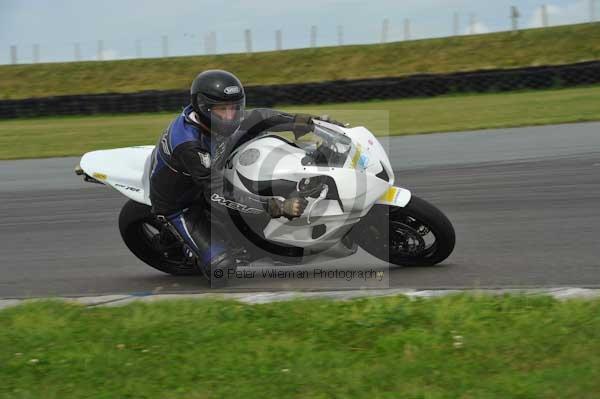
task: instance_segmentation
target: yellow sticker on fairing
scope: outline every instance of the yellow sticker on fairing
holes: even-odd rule
[[[362,146],[359,144],[357,144],[356,149],[351,161],[351,168],[355,170],[358,163],[361,158],[362,152]]]
[[[93,173],[92,177],[98,180],[102,180],[102,181],[107,179],[107,175],[100,173]]]
[[[401,190],[395,187],[391,187],[380,199],[381,201],[390,203],[394,203],[400,191]]]

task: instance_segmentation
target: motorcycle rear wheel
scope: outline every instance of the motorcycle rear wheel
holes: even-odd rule
[[[162,272],[174,275],[198,275],[202,274],[201,269],[195,264],[185,262],[183,248],[180,242],[173,236],[173,241],[168,250],[157,245],[159,237],[163,228],[162,224],[155,218],[151,211],[152,207],[130,200],[123,207],[119,216],[119,228],[123,241],[132,253],[139,259],[150,266]],[[167,231],[162,234],[170,234]]]
[[[437,207],[414,195],[407,206],[403,208],[380,205],[376,205],[365,219],[361,221],[355,234],[357,243],[370,254],[380,259],[395,265],[406,266],[432,266],[440,263],[449,257],[455,246],[455,231],[450,221]]]

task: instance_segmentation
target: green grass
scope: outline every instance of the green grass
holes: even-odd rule
[[[402,76],[419,73],[438,73],[485,69],[572,63],[600,59],[600,23],[527,30],[516,33],[501,33],[392,43],[383,45],[362,45],[256,53],[248,55],[240,54],[97,62],[83,62],[4,66],[0,66],[0,99],[12,99],[58,95],[115,92],[123,93],[150,90],[185,89],[199,71],[211,68],[227,69],[237,74],[245,85],[314,82],[332,80]]]
[[[337,119],[350,122],[355,125],[365,125],[379,135],[401,135],[423,133],[551,124],[600,120],[600,87],[583,88],[503,94],[472,95],[393,101],[380,101],[319,106],[285,108],[290,111],[307,112],[318,114],[328,113]],[[176,114],[172,113],[78,117],[63,117],[5,120],[0,122],[0,159],[9,159],[80,155],[91,150],[155,143],[160,133]]]
[[[0,311],[0,398],[288,398],[597,398],[600,387],[600,301],[572,301],[564,303],[542,297],[494,297],[462,296],[412,301],[402,297],[341,302],[321,301],[303,301],[252,306],[216,300],[166,302],[130,305],[122,308],[87,308],[55,302],[34,303]]]

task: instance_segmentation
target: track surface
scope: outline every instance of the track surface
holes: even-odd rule
[[[600,288],[600,123],[491,131],[480,133],[459,133],[393,138],[389,143],[398,184],[406,187],[441,208],[453,222],[457,233],[457,245],[453,255],[442,265],[432,268],[395,268],[388,273],[390,287],[439,288],[577,286]],[[198,292],[209,289],[203,278],[176,278],[156,272],[135,259],[121,242],[117,227],[118,211],[126,199],[109,188],[81,183],[71,172],[78,159],[64,158],[46,160],[0,161],[0,298],[57,295],[87,295],[119,293],[175,292]],[[247,283],[238,283],[229,290],[265,290],[337,288],[312,281],[254,279]],[[322,265],[333,268],[350,263],[382,267],[381,263],[361,251],[352,258]]]

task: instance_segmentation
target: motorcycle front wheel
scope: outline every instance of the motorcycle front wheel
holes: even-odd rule
[[[360,246],[369,253],[377,258],[395,265],[406,266],[433,266],[445,260],[453,251],[455,244],[455,231],[450,221],[437,207],[414,195],[407,206],[403,208],[380,205],[376,205],[367,216],[356,226],[355,239]]]

